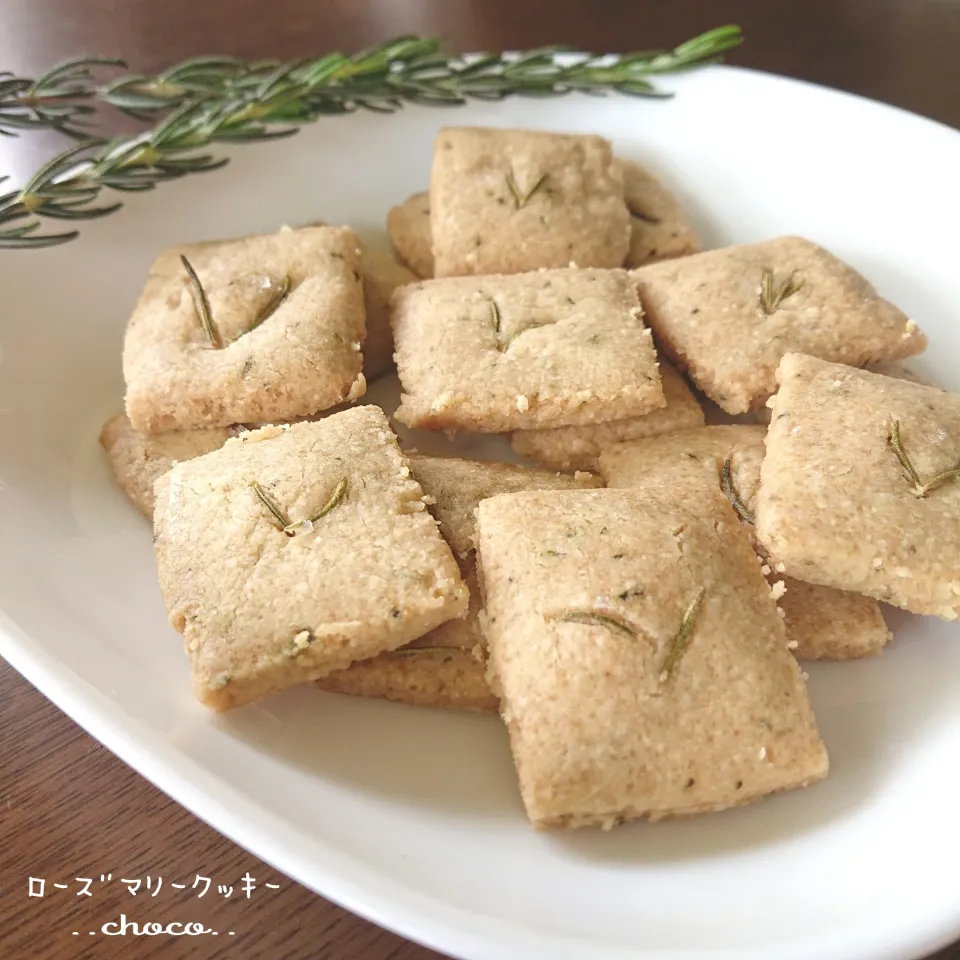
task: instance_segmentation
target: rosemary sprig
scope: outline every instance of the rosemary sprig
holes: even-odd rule
[[[37,235],[42,218],[87,219],[112,213],[121,205],[95,206],[103,188],[145,192],[165,181],[222,167],[227,159],[196,151],[219,142],[245,143],[292,135],[299,126],[322,117],[365,109],[391,113],[407,103],[459,106],[471,99],[499,100],[512,95],[553,97],[575,92],[660,96],[647,78],[717,61],[721,54],[742,42],[739,27],[729,26],[707,32],[671,50],[600,56],[548,46],[515,56],[495,54],[448,58],[436,40],[406,37],[349,57],[335,52],[313,60],[282,64],[272,61],[245,62],[226,58],[208,57],[186,61],[155,77],[124,77],[100,87],[83,72],[92,61],[73,61],[73,74],[67,64],[24,86],[17,78],[4,77],[5,118],[26,116],[33,126],[76,127],[87,117],[92,103],[107,103],[133,117],[161,122],[149,133],[110,141],[88,140],[50,160],[23,188],[0,196],[0,248],[28,249],[66,242],[77,236],[77,231]],[[59,97],[56,114],[37,114],[29,99],[31,86],[44,80],[44,97]]]
[[[941,472],[924,483],[906,451],[902,442],[900,421],[892,418],[888,441],[899,461],[907,477],[913,485],[912,494],[919,499],[926,498],[927,494],[931,492],[949,481],[960,479],[960,463],[948,470]]]
[[[207,294],[194,268],[186,256],[180,254],[180,260],[187,274],[195,309],[201,325],[213,349],[221,349],[223,345],[218,331],[214,323]]]
[[[96,108],[88,102],[96,88],[91,68],[101,66],[125,67],[123,61],[111,58],[75,58],[61,64],[34,80],[16,77],[8,72],[0,72],[0,135],[15,136],[19,130],[52,129],[71,137],[79,139],[89,139],[90,120]]]
[[[545,184],[548,178],[547,174],[542,174],[527,192],[522,192],[511,169],[506,172],[506,181],[509,189],[512,195],[517,209],[523,208],[530,200]]]
[[[307,533],[312,532],[314,524],[331,512],[343,499],[348,489],[348,478],[343,478],[338,484],[328,501],[315,513],[300,521],[292,521],[287,512],[272,495],[258,481],[252,481],[250,485],[258,499],[271,515],[279,529],[290,538],[299,533]]]
[[[593,611],[585,611],[569,610],[546,616],[547,621],[552,621],[604,627],[614,632],[632,639],[637,639],[638,631],[625,619],[609,613],[601,613]]]
[[[750,524],[755,524],[755,517],[741,497],[734,484],[732,474],[732,459],[728,456],[722,465],[721,474],[721,489],[741,519]]]
[[[688,647],[695,620],[705,595],[705,588],[701,588],[685,612],[678,631],[672,642],[662,665],[658,681],[663,684],[669,681],[678,663]]]
[[[759,303],[765,314],[769,316],[775,313],[785,300],[797,293],[803,285],[803,279],[796,270],[778,286],[775,282],[774,271],[764,266],[758,294]]]

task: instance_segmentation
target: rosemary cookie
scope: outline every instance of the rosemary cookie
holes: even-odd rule
[[[397,289],[390,304],[398,370],[404,392],[396,418],[411,427],[486,432],[580,424],[638,416],[665,406],[650,331],[645,328],[633,284],[625,271],[567,269],[516,275],[429,280]]]
[[[507,725],[523,802],[535,827],[611,825],[636,817],[658,818],[722,809],[816,781],[826,775],[828,763],[797,662],[788,654],[783,625],[755,555],[733,511],[718,490],[705,487],[696,503],[671,491],[600,490],[506,494],[483,501],[478,508],[478,540],[486,605],[484,627],[489,647],[491,679]]]
[[[387,234],[398,258],[405,264],[421,279],[433,278],[434,272],[430,218],[429,193],[423,192],[411,196],[403,203],[390,209],[387,216]]]
[[[229,440],[220,450],[177,465],[156,483],[155,539],[160,585],[172,625],[183,634],[197,699],[216,710],[226,710],[290,686],[320,678],[351,663],[403,645],[467,610],[468,596],[455,561],[424,504],[422,487],[413,478],[381,409],[363,405],[314,422],[265,427]]]
[[[699,240],[688,222],[678,201],[658,179],[638,164],[628,161],[619,161],[623,172],[625,202],[631,217],[631,234],[629,248],[624,264],[627,268],[636,268],[645,264],[694,254],[700,250]]]
[[[362,250],[363,289],[366,315],[366,339],[363,345],[363,372],[366,380],[371,381],[387,372],[393,366],[393,341],[389,318],[389,299],[396,287],[417,281],[417,277],[388,253],[364,246]]]
[[[134,430],[125,414],[121,413],[106,422],[101,430],[99,441],[107,455],[110,466],[118,486],[145,517],[151,518],[153,514],[155,481],[164,474],[177,462],[191,459],[219,448],[234,432],[231,428],[224,428],[145,435]]]
[[[612,156],[609,142],[599,137],[487,128],[446,128],[437,137],[431,174],[429,203],[435,277],[513,273],[570,266],[612,268],[622,266],[630,243],[630,218],[624,200],[623,174]]]
[[[800,660],[842,660],[865,657],[879,653],[891,637],[877,601],[859,594],[806,583],[783,575],[783,566],[766,552],[756,538],[753,526],[764,450],[764,427],[744,425],[722,425],[686,430],[609,448],[600,457],[600,469],[611,487],[642,488],[652,484],[675,488],[681,474],[723,491],[733,505],[762,561],[762,571],[777,594],[777,603],[783,613],[788,646]]]
[[[365,393],[361,351],[365,327],[360,251],[356,236],[346,228],[310,227],[229,241],[189,245],[164,251],[154,264],[127,328],[123,357],[127,414],[135,429],[149,433],[286,420],[312,415]]]
[[[666,406],[644,416],[589,425],[514,432],[511,437],[511,444],[515,452],[549,468],[560,470],[595,470],[598,466],[598,456],[602,450],[617,443],[703,425],[704,419],[703,411],[681,375],[669,364],[661,362],[659,368]]]
[[[429,508],[439,523],[440,531],[458,557],[462,574],[472,598],[466,619],[449,621],[405,647],[358,663],[318,681],[320,688],[336,692],[382,698],[415,705],[476,710],[495,710],[498,704],[486,681],[484,660],[480,653],[483,641],[478,622],[480,607],[474,556],[475,512],[480,501],[499,493],[533,489],[568,489],[601,485],[598,479],[585,473],[574,477],[505,464],[410,454],[409,461],[414,478],[421,483]]]
[[[927,340],[914,322],[880,296],[863,276],[814,243],[797,237],[784,237],[761,243],[731,247],[644,267],[633,272],[648,321],[662,347],[708,396],[728,413],[737,414],[760,407],[776,389],[775,372],[781,357],[792,351],[854,366],[905,358],[923,352]]]
[[[783,563],[790,574],[811,582],[862,593],[911,611],[952,620],[960,618],[960,395],[792,353],[782,360],[778,372],[779,390],[774,399],[757,507],[757,533],[762,543]]]

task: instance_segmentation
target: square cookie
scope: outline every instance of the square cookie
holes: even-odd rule
[[[366,318],[366,338],[363,345],[363,375],[368,382],[380,377],[393,368],[393,340],[389,317],[389,304],[391,295],[397,287],[416,282],[417,278],[409,269],[397,262],[391,254],[365,245],[362,250],[363,289]]]
[[[644,326],[636,293],[626,271],[569,269],[519,275],[459,278],[426,281],[397,289],[390,305],[397,364],[403,392],[396,418],[411,427],[478,432],[503,432],[516,429],[588,423],[643,415],[665,405],[650,332]]]
[[[101,430],[99,441],[107,455],[110,466],[118,486],[144,516],[152,519],[154,504],[154,482],[177,462],[191,459],[219,448],[236,432],[230,428],[223,428],[145,435],[134,430],[125,414],[120,413],[107,421]]]
[[[783,565],[769,556],[756,538],[753,523],[764,451],[764,427],[745,425],[722,425],[686,430],[610,448],[600,456],[601,469],[611,487],[642,488],[660,485],[674,490],[685,478],[691,482],[691,501],[696,499],[703,484],[723,491],[735,509],[763,563],[761,569],[777,596],[777,603],[784,616],[788,646],[798,658],[806,660],[845,660],[878,654],[891,637],[876,600],[854,593],[806,583],[783,575]]]
[[[126,331],[123,356],[127,414],[136,430],[151,433],[287,420],[314,414],[364,394],[361,347],[366,334],[359,243],[350,229],[322,227],[284,228],[274,234],[170,248],[154,263]]]
[[[438,134],[431,174],[429,202],[435,277],[513,273],[570,266],[612,268],[622,266],[630,241],[630,218],[625,204],[622,172],[613,159],[609,142],[599,137],[487,128],[446,128]]]
[[[780,389],[774,399],[757,507],[757,533],[762,543],[783,563],[790,574],[810,582],[863,593],[911,611],[952,620],[960,618],[960,395],[792,353],[784,358],[777,373]]]
[[[700,243],[676,198],[658,179],[638,164],[625,160],[619,161],[623,173],[625,202],[631,217],[631,234],[629,248],[624,264],[627,268],[636,268],[646,264],[689,255],[699,252]]]
[[[434,268],[430,222],[429,194],[425,192],[413,195],[401,204],[390,209],[387,216],[387,234],[398,258],[421,279],[428,279],[434,277]]]
[[[635,817],[657,818],[722,809],[816,781],[826,775],[828,763],[797,662],[788,653],[782,622],[747,538],[723,495],[707,488],[698,503],[662,492],[619,490],[507,494],[483,501],[478,508],[478,531],[492,680],[508,730],[522,797],[530,820],[538,827],[600,825],[607,827]]]
[[[486,678],[485,658],[481,654],[484,643],[478,620],[481,606],[474,559],[475,511],[480,501],[499,493],[531,489],[572,489],[602,485],[597,478],[583,473],[573,477],[499,463],[415,455],[408,456],[413,477],[421,483],[429,509],[439,522],[440,530],[459,559],[461,572],[470,591],[471,603],[466,619],[449,621],[407,646],[352,665],[318,681],[318,686],[329,691],[392,700],[415,705],[489,711],[498,707]]]
[[[704,415],[702,409],[681,375],[671,365],[661,362],[659,368],[666,406],[644,416],[589,425],[514,432],[511,437],[511,445],[515,452],[549,468],[560,470],[597,470],[599,453],[606,448],[622,442],[704,425]]]
[[[314,422],[262,429],[236,437],[211,454],[178,464],[156,484],[155,543],[161,589],[172,625],[184,636],[197,699],[216,710],[228,709],[296,684],[314,680],[354,662],[403,645],[467,610],[468,596],[452,554],[423,503],[421,487],[413,478],[381,409],[363,405]]]
[[[633,272],[647,318],[661,346],[710,398],[731,415],[760,407],[776,389],[775,370],[785,353],[798,352],[854,366],[906,358],[924,351],[927,339],[914,322],[880,296],[863,276],[818,245],[802,238],[784,237],[761,243],[725,248],[648,266]]]

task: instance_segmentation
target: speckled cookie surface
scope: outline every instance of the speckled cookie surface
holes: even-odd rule
[[[413,195],[401,204],[390,209],[387,216],[387,233],[398,258],[405,264],[421,279],[433,278],[434,272],[430,219],[429,192],[424,192]]]
[[[621,267],[630,243],[630,219],[624,200],[623,174],[613,159],[609,142],[599,137],[487,128],[446,128],[438,134],[431,173],[429,203],[434,273],[437,277],[525,272],[542,268],[579,267]]]
[[[266,428],[236,437],[211,454],[179,464],[156,483],[155,544],[161,590],[172,625],[183,634],[197,699],[216,710],[231,708],[293,685],[313,680],[366,658],[403,645],[467,610],[468,595],[453,556],[423,502],[423,490],[413,478],[381,409],[364,405],[315,422]],[[286,532],[265,497],[295,526]]]
[[[136,430],[149,433],[288,420],[316,413],[362,395],[366,386],[361,370],[365,322],[359,243],[348,228],[321,227],[285,228],[274,234],[171,248],[160,255],[153,266],[126,330],[123,357],[127,415]],[[211,320],[213,342],[201,319],[204,297]],[[200,295],[180,257],[185,257],[197,276],[204,295]]]
[[[960,395],[795,354],[784,357],[778,372],[779,389],[774,399],[757,507],[757,534],[764,545],[785,565],[787,572],[808,581],[863,593],[915,612],[953,620],[960,618],[960,478],[949,479],[924,492],[923,487],[935,478],[960,468]],[[893,439],[894,422],[899,424],[901,446],[918,477],[913,479],[897,455]]]
[[[363,373],[368,382],[384,374],[393,368],[393,340],[389,317],[389,304],[392,293],[397,287],[417,281],[417,277],[387,252],[364,246],[361,259],[366,320],[366,338],[363,344]]]
[[[508,729],[521,793],[529,817],[536,827],[611,825],[634,817],[656,818],[725,808],[819,780],[829,766],[798,666],[787,650],[783,625],[752,548],[733,511],[718,491],[708,490],[696,505],[672,496],[626,490],[503,494],[479,504],[478,529],[492,679]]]
[[[704,415],[702,409],[681,375],[668,363],[660,362],[659,369],[666,406],[643,416],[577,427],[563,427],[551,429],[515,432],[510,436],[513,450],[543,466],[558,470],[597,470],[599,454],[605,449],[618,443],[704,425]]]
[[[823,248],[800,237],[783,237],[761,243],[730,247],[648,266],[633,271],[649,325],[665,351],[713,401],[728,413],[739,414],[761,406],[776,389],[775,373],[780,359],[788,352],[804,353],[853,366],[902,359],[922,352],[927,340],[914,321],[881,297],[864,277]]]
[[[427,281],[397,289],[390,305],[398,371],[404,391],[396,418],[409,426],[436,429],[493,432],[588,423],[646,414],[665,405],[654,349],[628,274],[621,270],[547,270],[523,275],[456,278]]]

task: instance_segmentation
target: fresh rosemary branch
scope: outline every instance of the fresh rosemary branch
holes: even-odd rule
[[[901,426],[899,420],[892,420],[888,441],[893,451],[900,463],[907,477],[913,483],[912,494],[919,499],[925,498],[929,493],[951,480],[960,480],[960,463],[948,470],[941,472],[924,483],[903,445],[901,435]]]
[[[304,123],[361,109],[392,113],[406,104],[461,105],[470,99],[499,100],[512,95],[550,97],[575,92],[660,96],[648,78],[713,62],[742,41],[739,27],[725,26],[705,33],[671,50],[599,56],[549,46],[515,56],[495,54],[448,58],[436,40],[407,37],[349,57],[339,53],[287,64],[263,61],[250,63],[217,56],[186,61],[155,77],[123,77],[103,87],[92,82],[88,66],[105,61],[73,61],[32,82],[4,76],[0,95],[6,127],[52,126],[75,135],[89,117],[93,103],[106,103],[137,119],[162,120],[151,132],[110,141],[88,140],[52,159],[21,189],[0,196],[0,248],[35,248],[65,242],[77,236],[77,231],[38,235],[42,218],[77,220],[112,214],[121,204],[95,205],[102,190],[145,191],[165,181],[223,166],[228,160],[197,151],[215,143],[260,141],[291,135]]]

